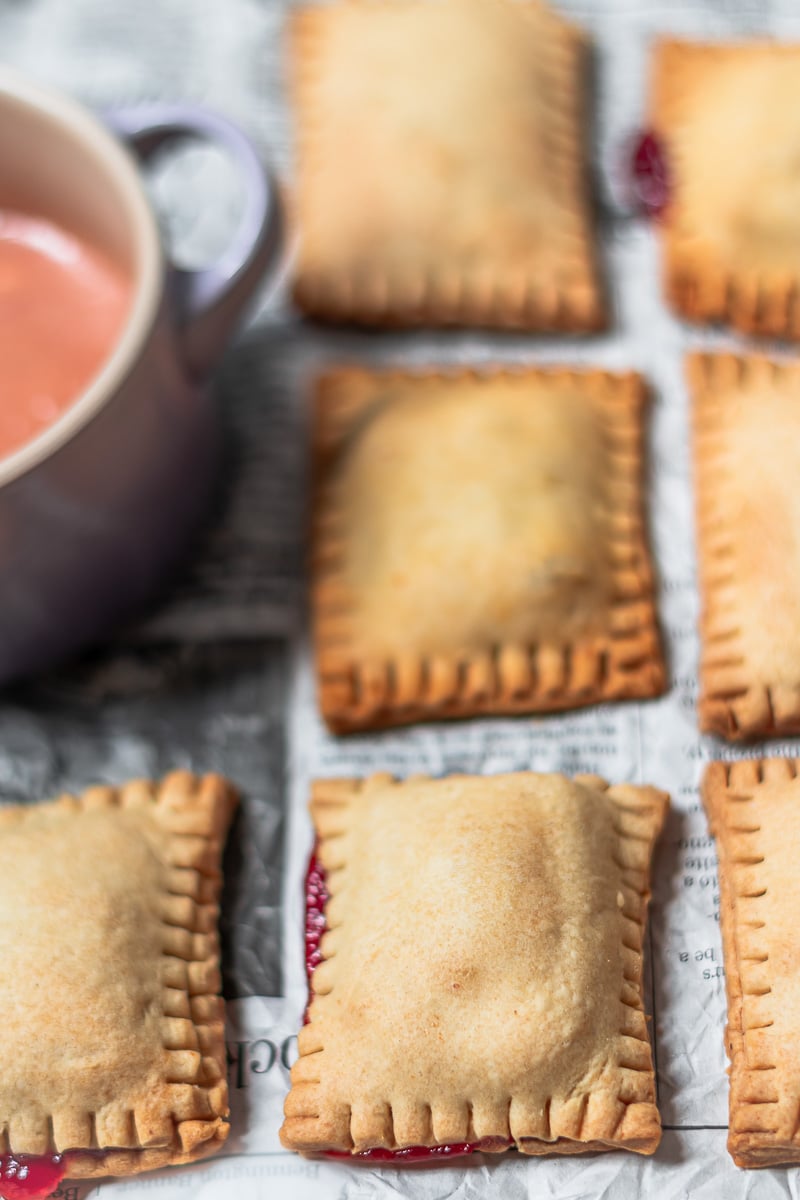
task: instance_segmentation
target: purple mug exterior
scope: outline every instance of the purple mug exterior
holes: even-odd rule
[[[266,266],[274,258],[281,236],[281,221],[276,187],[262,165],[250,140],[234,125],[217,114],[194,105],[161,103],[109,110],[103,114],[104,122],[145,161],[168,143],[190,137],[214,141],[228,149],[245,183],[245,205],[237,231],[221,258],[208,268],[188,271],[174,266],[170,274],[173,296],[183,328],[184,358],[193,373],[203,375],[216,364],[244,303],[263,275]]]
[[[210,138],[228,147],[246,183],[246,205],[241,224],[223,258],[205,271],[185,272],[166,264],[152,213],[130,156],[91,116],[73,102],[0,71],[0,130],[12,129],[15,111],[21,124],[20,146],[40,127],[60,151],[63,138],[74,138],[75,171],[97,167],[119,191],[120,224],[131,211],[143,265],[135,289],[133,314],[116,350],[91,386],[62,417],[27,446],[0,461],[0,685],[51,665],[99,638],[150,597],[205,510],[214,480],[218,445],[216,413],[207,382],[238,317],[280,249],[281,225],[277,190],[244,135],[220,116],[185,105],[160,105],[118,110],[107,115],[107,123],[142,160],[167,141],[188,137]],[[36,162],[27,174],[39,182],[53,166]],[[73,178],[65,190],[81,191]]]

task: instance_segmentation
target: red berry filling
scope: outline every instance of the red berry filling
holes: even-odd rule
[[[43,1200],[55,1190],[66,1174],[67,1166],[64,1155],[41,1157],[37,1156],[4,1154],[0,1156],[0,1197],[4,1200]]]
[[[321,961],[320,943],[326,927],[325,908],[329,897],[326,884],[326,873],[314,852],[312,852],[307,871],[305,885],[306,907],[305,932],[306,952],[306,968],[309,987],[309,1003],[311,995],[310,986],[313,973]],[[304,1020],[308,1021],[308,1008]]]
[[[353,1154],[345,1151],[326,1151],[326,1157],[340,1159],[391,1164],[414,1163],[421,1163],[443,1159],[455,1158],[471,1154],[482,1147],[477,1143],[457,1143],[452,1145],[422,1146],[409,1147],[396,1150],[374,1148]]]
[[[325,869],[314,852],[310,859],[306,877],[306,918],[305,922],[306,968],[309,987],[309,1005],[311,997],[310,986],[314,971],[322,960],[320,944],[326,928],[325,909],[328,899]],[[324,1153],[330,1158],[391,1164],[414,1163],[453,1158],[470,1154],[481,1149],[498,1148],[497,1139],[488,1139],[484,1142],[470,1142],[431,1146],[416,1146],[393,1150],[378,1147],[353,1154],[345,1151],[328,1150]],[[308,1022],[308,1005],[303,1021]]]
[[[638,208],[647,215],[658,216],[664,212],[670,199],[671,191],[671,180],[668,160],[663,143],[652,131],[646,131],[636,140],[631,158],[630,170],[632,194]]]

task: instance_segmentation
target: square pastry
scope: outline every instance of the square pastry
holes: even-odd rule
[[[755,356],[739,357],[728,354],[699,354],[688,357],[688,371],[692,393],[700,582],[703,601],[699,715],[701,729],[733,739],[800,733],[800,493],[796,484],[800,470],[800,363],[779,363]]]
[[[321,710],[334,732],[485,713],[541,712],[616,699],[653,696],[664,689],[664,670],[657,627],[642,504],[644,386],[639,376],[551,369],[416,374],[341,368],[322,377],[317,388],[315,424],[317,483],[313,521],[313,604]]]
[[[521,774],[484,777],[343,780],[315,782],[310,806],[317,835],[316,864],[310,875],[307,945],[312,995],[286,1102],[282,1144],[304,1153],[341,1153],[397,1161],[515,1148],[525,1154],[572,1153],[621,1148],[652,1154],[661,1139],[652,1062],[643,1003],[642,954],[652,848],[666,814],[667,796],[651,787],[610,786],[598,777]]]
[[[728,1149],[739,1167],[758,1167],[800,1162],[800,921],[800,875],[797,868],[800,851],[800,763],[799,759],[771,759],[710,764],[702,784],[703,799],[718,849],[722,933],[728,1003],[727,1048],[731,1063]]]
[[[673,193],[663,221],[666,286],[670,302],[683,316],[702,322],[725,321],[748,333],[800,339],[800,175],[796,167],[800,148],[800,45],[763,42],[729,45],[666,41],[656,49],[652,124],[666,152]]]
[[[607,324],[598,276],[588,189],[588,166],[584,132],[588,50],[582,34],[535,0],[393,0],[341,0],[332,6],[301,9],[290,16],[292,93],[298,122],[296,214],[301,241],[293,292],[298,305],[314,317],[376,325],[464,325],[593,331]]]
[[[15,1196],[49,1194],[59,1174],[72,1178],[123,1175],[200,1158],[218,1149],[228,1134],[228,1106],[217,923],[221,851],[236,796],[224,779],[177,772],[160,783],[132,782],[119,788],[99,787],[49,803],[0,808],[0,943],[4,960],[0,977],[0,1194],[17,1181]],[[53,1185],[36,1192],[37,1178]]]

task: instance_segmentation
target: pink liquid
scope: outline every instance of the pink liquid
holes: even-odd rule
[[[50,222],[16,212],[0,209],[0,459],[25,444],[60,417],[92,380],[110,354],[120,334],[130,306],[132,286],[129,276],[97,248]]]

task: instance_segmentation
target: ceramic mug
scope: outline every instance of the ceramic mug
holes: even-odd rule
[[[133,281],[130,312],[115,346],[92,382],[55,422],[15,452],[0,459],[0,684],[44,667],[94,641],[150,596],[205,508],[213,484],[218,437],[208,379],[245,304],[277,254],[280,240],[280,212],[276,189],[244,135],[223,118],[193,107],[156,105],[108,113],[105,125],[77,104],[0,68],[0,206],[44,217],[92,241],[125,265]],[[177,270],[166,258],[134,156],[144,159],[167,142],[188,136],[214,140],[228,148],[244,177],[246,198],[242,222],[223,258],[207,270]]]

